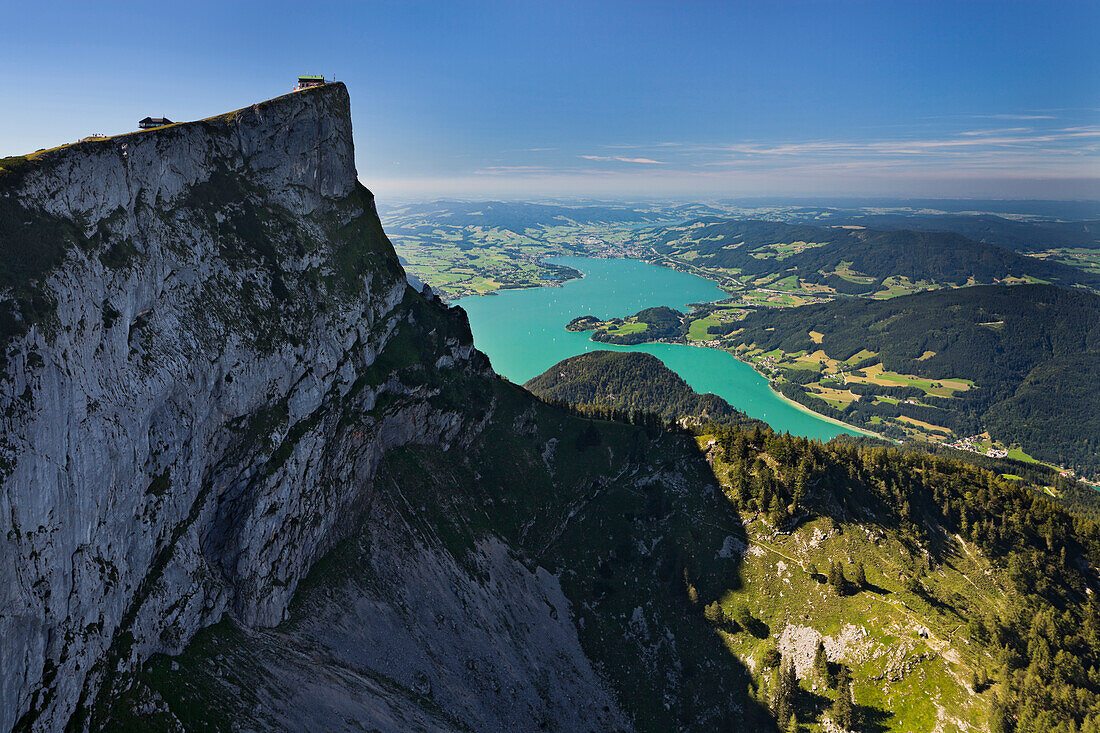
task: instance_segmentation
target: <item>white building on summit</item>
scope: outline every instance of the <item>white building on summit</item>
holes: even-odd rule
[[[163,126],[174,124],[171,120],[163,117],[158,118],[147,117],[139,121],[139,125],[140,129],[151,129]]]
[[[317,86],[323,86],[326,82],[324,75],[302,75],[298,77],[298,82],[294,89],[295,91]]]

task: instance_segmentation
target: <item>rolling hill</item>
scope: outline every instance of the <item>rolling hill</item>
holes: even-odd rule
[[[710,422],[751,427],[755,426],[766,427],[761,421],[749,417],[732,407],[722,398],[710,393],[699,395],[677,374],[662,363],[657,357],[641,352],[594,351],[568,358],[550,367],[547,371],[525,383],[524,387],[542,399],[584,407],[604,407],[627,412],[653,412],[668,422],[686,418],[699,425]]]
[[[997,437],[1021,444],[1031,455],[1092,472],[1100,468],[1100,428],[1093,417],[1100,408],[1100,394],[1094,382],[1100,355],[1100,295],[1041,285],[988,286],[932,291],[880,301],[848,300],[784,310],[759,310],[735,325],[729,343],[768,351],[779,350],[788,354],[822,352],[829,357],[848,362],[844,384],[866,393],[856,373],[877,364],[892,372],[931,380],[968,379],[976,386],[947,395],[925,394],[901,380],[894,397],[914,403],[885,404],[880,400],[859,399],[840,410],[832,409],[794,382],[808,383],[795,368],[784,392],[810,398],[816,409],[844,414],[844,419],[868,426],[873,415],[900,414],[969,434],[988,428]]]
[[[662,254],[684,257],[696,266],[735,271],[747,282],[771,275],[794,276],[808,283],[824,285],[844,294],[870,294],[882,289],[883,281],[892,277],[933,286],[988,284],[1009,280],[1040,281],[1064,285],[1100,286],[1100,275],[1059,263],[1029,258],[1008,248],[977,242],[958,233],[815,226],[756,220],[702,220],[645,232],[641,237]]]

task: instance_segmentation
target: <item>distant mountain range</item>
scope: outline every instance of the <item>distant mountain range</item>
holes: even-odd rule
[[[936,232],[955,232],[981,243],[990,244],[1022,252],[1033,252],[1056,248],[1100,249],[1100,220],[1068,221],[1020,221],[993,215],[964,215],[861,214],[836,218],[838,224],[861,225],[876,229]]]
[[[504,229],[518,234],[545,226],[569,224],[659,222],[677,218],[675,212],[641,210],[634,208],[610,206],[568,206],[519,202],[484,201],[480,202],[441,201],[390,207],[384,211],[391,230],[396,230],[405,225],[427,219],[444,226],[480,226]],[[691,211],[698,215],[698,209],[690,207]]]

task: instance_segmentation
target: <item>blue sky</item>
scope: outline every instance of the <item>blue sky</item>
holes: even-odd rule
[[[613,2],[517,2],[203,3],[6,3],[0,68],[8,85],[0,121],[0,156],[48,147],[96,132],[122,132],[147,115],[193,120],[283,93],[299,73],[335,74],[351,91],[360,178],[381,197],[578,195],[700,197],[774,195],[840,195],[1100,198],[1100,3],[1096,2]]]

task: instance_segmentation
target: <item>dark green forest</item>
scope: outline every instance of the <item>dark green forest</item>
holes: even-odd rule
[[[658,252],[669,254],[688,249],[700,253],[693,263],[701,266],[739,269],[743,274],[757,277],[774,273],[795,274],[804,281],[829,285],[848,295],[879,291],[883,279],[893,275],[943,284],[990,283],[1009,276],[1030,276],[1061,285],[1083,284],[1100,287],[1100,276],[1070,266],[1024,256],[1004,247],[975,241],[955,232],[896,230],[850,229],[754,220],[702,220],[698,227],[685,231],[681,228],[656,231],[652,239]],[[779,260],[770,249],[772,245],[799,241],[820,244]],[[870,283],[858,283],[830,274],[849,262],[851,269],[875,279]]]
[[[1049,360],[1035,367],[1018,387],[1012,397],[994,405],[984,418],[991,432],[1007,442],[1023,445],[1047,445],[1053,460],[1061,465],[1072,464],[1082,456],[1096,456],[1100,451],[1100,352],[1090,351]]]
[[[830,445],[846,444],[862,448],[888,448],[946,458],[985,470],[1023,487],[1052,487],[1054,491],[1053,499],[1064,506],[1075,515],[1100,523],[1100,492],[1076,480],[1061,476],[1058,470],[1050,466],[1004,457],[997,457],[956,449],[940,444],[917,440],[908,440],[898,444],[869,436],[857,436],[841,434],[829,441]]]
[[[1023,446],[1033,456],[1088,472],[1100,470],[1100,390],[1095,389],[1100,369],[1100,295],[1048,286],[1028,286],[987,286],[933,291],[881,301],[847,300],[792,309],[756,311],[736,325],[744,329],[732,336],[734,342],[790,352],[823,348],[830,357],[845,360],[866,348],[877,353],[885,369],[932,379],[956,377],[974,381],[979,387],[950,397],[922,396],[911,388],[898,387],[895,398],[919,397],[922,405],[874,405],[861,400],[842,412],[805,393],[797,373],[782,388],[784,394],[828,414],[864,425],[873,414],[899,413],[945,426],[965,435],[988,429],[996,438]],[[807,333],[812,329],[823,334],[821,346],[814,344]],[[936,355],[921,360],[929,350]],[[851,385],[856,393],[866,387]]]
[[[709,422],[750,427],[765,424],[733,408],[723,399],[713,394],[698,394],[677,374],[652,355],[640,352],[595,351],[566,359],[549,368],[546,372],[528,381],[524,387],[544,400],[576,406],[608,408],[609,411],[593,413],[609,419],[645,424],[645,420],[630,416],[634,413],[646,413],[658,416],[666,423],[687,417],[698,423]]]

